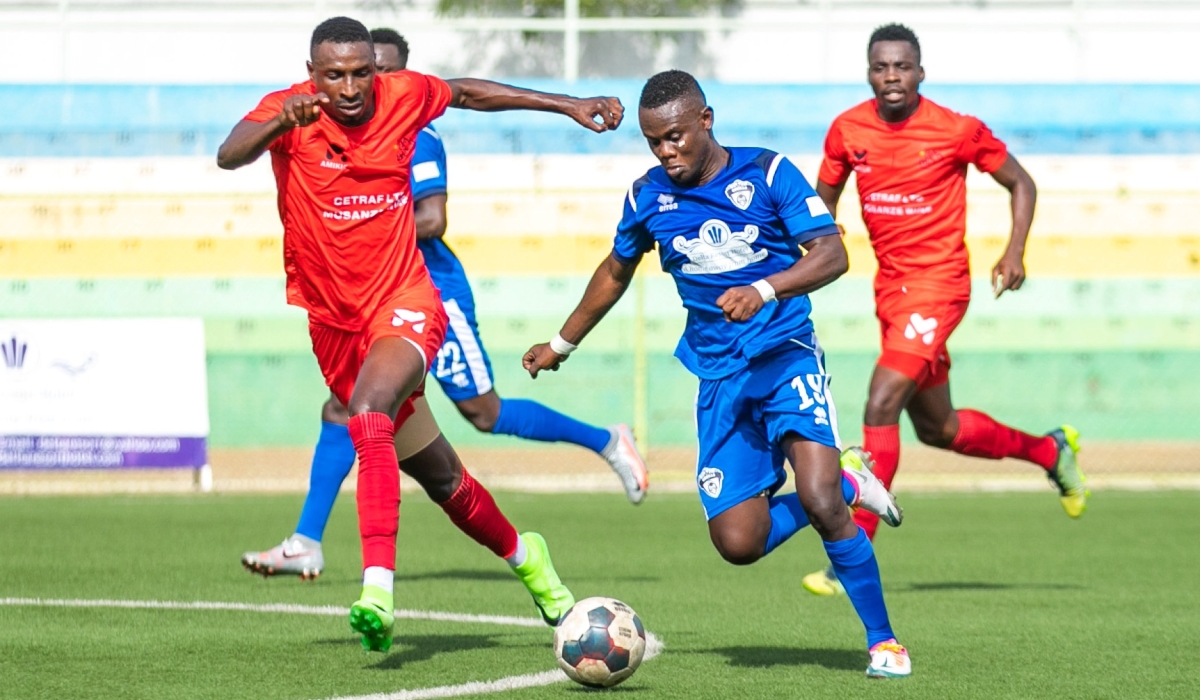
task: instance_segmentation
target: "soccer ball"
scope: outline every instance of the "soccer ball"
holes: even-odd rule
[[[629,678],[641,663],[646,647],[646,635],[640,619],[630,607],[618,600],[602,597],[592,597],[576,603],[556,627],[554,637],[554,650],[558,664],[572,680],[589,687],[612,687]]]

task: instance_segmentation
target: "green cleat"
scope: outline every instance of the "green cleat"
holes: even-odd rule
[[[1049,470],[1047,476],[1058,490],[1063,508],[1070,517],[1079,519],[1085,511],[1090,493],[1086,487],[1086,478],[1078,465],[1079,439],[1079,432],[1071,426],[1063,425],[1047,434],[1058,444],[1058,459],[1053,469]]]
[[[561,581],[552,564],[545,540],[539,533],[529,532],[520,535],[526,547],[527,556],[525,562],[513,570],[529,591],[544,621],[552,627],[557,625],[575,603],[575,599],[569,590]]]
[[[361,598],[350,607],[350,627],[362,635],[361,642],[366,651],[388,652],[392,643],[394,626],[394,617],[393,596],[382,588],[368,585],[364,586]]]

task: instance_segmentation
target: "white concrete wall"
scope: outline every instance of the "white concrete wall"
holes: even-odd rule
[[[873,26],[897,20],[913,25],[922,39],[925,66],[932,81],[969,83],[1084,82],[1197,82],[1198,76],[1188,50],[1200,44],[1200,3],[1187,0],[1048,0],[1019,3],[1002,0],[967,6],[947,0],[945,7],[931,7],[929,3],[771,0],[751,0],[740,16],[707,33],[707,46],[715,57],[715,78],[733,82],[857,82],[864,78],[866,40]],[[279,83],[302,79],[309,33],[317,21],[335,14],[352,14],[370,25],[394,25],[411,40],[413,68],[447,75],[480,74],[480,66],[465,65],[465,42],[478,42],[478,36],[460,31],[433,17],[430,0],[391,4],[398,9],[363,10],[360,3],[332,0],[293,2],[274,0],[155,2],[97,3],[93,0],[0,0],[0,64],[7,68],[1,81],[20,83],[84,82],[151,83]],[[647,66],[646,74],[664,66]]]

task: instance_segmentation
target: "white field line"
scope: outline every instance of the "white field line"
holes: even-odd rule
[[[6,597],[0,599],[0,606],[193,610],[209,610],[266,613],[302,614],[324,616],[345,616],[349,609],[336,606],[313,606],[293,604],[253,604],[229,602],[195,601],[190,602],[176,601],[98,599],[51,599]],[[505,677],[497,680],[357,696],[340,696],[327,700],[419,700],[487,694],[547,685],[568,680],[567,675],[559,670]],[[524,627],[543,627],[544,623],[539,619],[521,617],[408,610],[395,610],[396,618],[466,623],[477,623]],[[664,644],[654,635],[647,631],[644,661],[648,661],[661,653]]]

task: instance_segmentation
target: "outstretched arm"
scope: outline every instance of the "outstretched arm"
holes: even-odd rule
[[[236,125],[217,152],[217,164],[222,169],[233,170],[253,162],[265,152],[276,139],[295,128],[306,126],[320,119],[321,105],[329,103],[329,97],[322,92],[315,95],[292,95],[286,99],[279,114],[272,119],[262,122],[243,120]]]
[[[809,252],[789,268],[769,276],[763,280],[773,289],[776,300],[808,294],[831,283],[848,270],[848,256],[840,235],[825,235],[802,244]],[[724,313],[727,322],[744,322],[754,316],[765,304],[767,299],[757,287],[748,285],[730,288],[717,299],[716,304]]]
[[[595,132],[601,132],[616,129],[621,122],[623,115],[623,105],[616,97],[577,98],[565,95],[538,92],[480,79],[465,78],[446,81],[451,88],[452,94],[450,106],[465,109],[488,112],[514,110],[526,110],[556,113],[570,117],[583,126]]]
[[[610,254],[595,271],[581,300],[560,331],[559,337],[572,347],[579,344],[621,298],[629,286],[637,267],[638,261],[625,264]],[[534,379],[541,370],[556,371],[567,356],[555,350],[549,342],[533,346],[523,357],[523,366]]]
[[[999,169],[992,173],[992,177],[1009,191],[1011,196],[1012,228],[1009,244],[1001,258],[993,268],[992,275],[993,292],[997,298],[1006,290],[1020,290],[1026,275],[1023,260],[1023,256],[1034,213],[1037,193],[1035,184],[1031,177],[1013,156],[1009,155],[1004,163]]]

